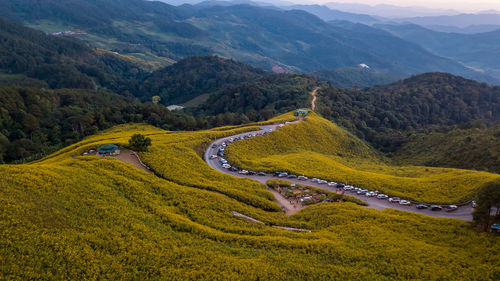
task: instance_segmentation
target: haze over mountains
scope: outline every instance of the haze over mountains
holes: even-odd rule
[[[454,58],[440,54],[384,30],[355,22],[371,20],[376,23],[374,17],[332,11],[319,7],[320,11],[315,11],[317,6],[297,7],[287,10],[251,5],[220,6],[220,2],[206,2],[196,5],[184,5],[177,7],[157,2],[134,0],[74,0],[70,2],[22,0],[16,2],[0,0],[0,15],[48,32],[80,29],[84,34],[75,35],[95,46],[142,59],[168,64],[189,55],[213,53],[248,63],[269,70],[273,69],[290,72],[308,73],[320,70],[342,68],[356,68],[361,64],[369,66],[371,72],[395,78],[403,78],[413,74],[435,71],[447,72],[490,83],[498,83],[500,78],[486,68],[479,70]],[[321,11],[329,12],[321,18],[305,11],[306,9],[319,15]]]

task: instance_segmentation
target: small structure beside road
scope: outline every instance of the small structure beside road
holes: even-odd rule
[[[105,144],[97,149],[99,155],[104,156],[112,156],[119,155],[120,153],[120,151],[117,145],[111,144]]]

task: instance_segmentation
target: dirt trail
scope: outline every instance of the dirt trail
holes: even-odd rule
[[[304,207],[297,203],[294,204],[290,203],[290,201],[285,198],[278,192],[274,190],[269,188],[268,190],[273,193],[273,194],[275,198],[274,202],[278,204],[280,206],[284,206],[285,208],[285,215],[290,216],[299,212]]]
[[[311,94],[313,97],[311,104],[311,107],[313,111],[315,110],[317,95],[316,95],[318,90],[319,90],[320,87],[316,87],[311,93]]]
[[[114,156],[114,158],[125,163],[131,164],[132,165],[137,168],[147,172],[150,173],[152,172],[142,163],[137,154],[137,153],[125,148],[120,148],[120,154],[116,156]]]

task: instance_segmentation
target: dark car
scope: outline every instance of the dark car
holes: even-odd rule
[[[235,167],[231,167],[229,170],[235,172],[239,170]]]
[[[297,178],[297,176],[292,174],[287,176],[289,177],[287,178]]]
[[[266,176],[266,173],[262,172],[258,172],[257,175],[260,176]]]
[[[442,207],[437,205],[433,205],[430,207],[432,211],[441,211],[442,209]]]
[[[274,172],[273,175],[274,176],[276,177],[280,175],[282,173],[280,172]]]
[[[346,186],[344,184],[338,183],[336,184],[336,188],[343,188]]]
[[[416,205],[416,208],[419,209],[426,209],[429,207],[427,205],[423,204],[420,204]]]
[[[279,173],[278,176],[279,178],[283,178],[288,176],[288,174],[284,172],[283,173]]]
[[[249,170],[248,175],[254,175],[257,173],[254,171],[250,171]]]

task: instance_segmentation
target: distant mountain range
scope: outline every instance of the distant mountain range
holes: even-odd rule
[[[441,56],[448,57],[461,62],[465,65],[472,67],[496,77],[500,77],[500,30],[486,33],[470,34],[447,33],[434,31],[415,25],[378,25],[376,26],[387,30],[406,40],[417,43],[436,54]]]
[[[248,63],[268,70],[279,69],[288,72],[308,73],[324,69],[352,68],[362,64],[368,65],[373,72],[398,78],[418,73],[436,71],[447,72],[491,83],[500,83],[497,79],[484,72],[477,71],[458,62],[449,56],[445,57],[422,47],[414,40],[403,39],[390,32],[355,22],[366,21],[376,24],[377,18],[369,16],[333,11],[322,6],[295,6],[285,10],[274,7],[263,7],[256,5],[230,5],[226,2],[205,2],[194,5],[173,6],[159,2],[136,0],[75,0],[62,2],[54,0],[21,0],[14,2],[7,0],[0,0],[0,15],[50,33],[68,30],[82,30],[83,32],[74,36],[84,40],[97,47],[144,60],[166,65],[190,55],[201,54],[216,54]]]

